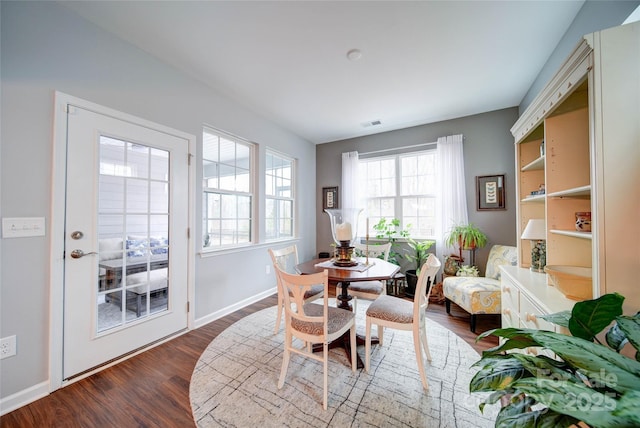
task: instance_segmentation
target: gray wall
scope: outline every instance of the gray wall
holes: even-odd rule
[[[586,1],[583,6],[537,77],[520,104],[520,114],[522,114],[553,76],[584,35],[615,26],[621,25],[634,10],[640,5],[640,1],[634,0],[626,0],[624,1]]]
[[[363,153],[385,149],[408,146],[437,141],[438,137],[456,134],[464,134],[464,150],[465,176],[469,219],[488,235],[488,245],[476,251],[476,263],[483,271],[491,244],[516,245],[516,215],[515,201],[514,140],[509,130],[518,117],[517,107],[497,111],[362,137],[318,145],[316,152],[318,166],[316,183],[317,201],[317,251],[329,251],[332,239],[327,215],[322,213],[322,202],[321,193],[322,187],[341,185],[341,153],[351,151],[357,151]],[[506,211],[476,211],[475,180],[477,175],[505,174],[506,186]]]
[[[260,171],[264,172],[264,153],[266,146],[298,158],[299,212],[301,239],[298,243],[301,257],[309,259],[315,252],[315,146],[214,92],[209,88],[84,20],[63,6],[52,2],[3,2],[1,6],[1,74],[2,78],[1,159],[1,217],[46,217],[49,222],[51,200],[53,96],[56,90],[196,135],[198,139],[197,166],[201,161],[201,135],[204,123],[260,143]],[[0,362],[0,389],[3,398],[47,381],[49,377],[49,232],[45,237],[9,239],[1,240],[1,337],[17,335],[18,355]],[[265,266],[272,264],[264,245],[246,251],[206,258],[196,257],[195,317],[199,319],[223,310],[276,287],[273,273],[265,275]],[[201,194],[201,171],[198,167],[197,194]],[[197,213],[201,212],[201,197],[196,197]],[[263,197],[264,182],[261,178],[258,192]],[[201,236],[201,226],[198,222],[196,236]]]

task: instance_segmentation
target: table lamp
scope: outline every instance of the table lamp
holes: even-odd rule
[[[325,212],[329,215],[332,234],[336,247],[337,256],[333,263],[338,266],[353,266],[358,265],[356,261],[352,259],[354,247],[350,244],[355,241],[357,237],[357,232],[358,218],[363,209],[325,209]]]
[[[546,264],[546,227],[544,219],[530,219],[527,224],[520,239],[526,240],[530,240],[531,244],[531,271],[538,272],[543,272]]]

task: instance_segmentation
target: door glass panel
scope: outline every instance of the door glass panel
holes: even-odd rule
[[[98,333],[112,329],[124,327],[128,323],[168,310],[169,277],[168,273],[169,259],[169,152],[138,144],[102,136],[100,140],[100,168],[98,206],[98,249],[97,326]]]

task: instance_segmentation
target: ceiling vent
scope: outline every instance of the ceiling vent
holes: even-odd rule
[[[366,128],[369,127],[373,126],[377,126],[381,125],[381,121],[379,120],[373,120],[375,121],[366,122],[361,125]]]

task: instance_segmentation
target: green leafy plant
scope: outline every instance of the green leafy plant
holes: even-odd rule
[[[479,272],[477,267],[475,266],[463,265],[458,268],[458,269],[456,273],[456,276],[469,277],[477,277],[479,276]]]
[[[389,220],[383,217],[379,221],[377,224],[373,225],[373,228],[376,232],[376,239],[384,240],[391,243],[391,249],[388,258],[388,262],[399,265],[398,259],[400,255],[397,249],[399,246],[398,239],[405,239],[409,237],[409,230],[412,225],[408,225],[405,229],[401,229],[400,220],[396,218]]]
[[[472,223],[464,225],[454,225],[449,231],[445,238],[445,243],[450,247],[458,246],[459,250],[459,256],[462,260],[462,253],[463,249],[470,249],[481,248],[485,246],[487,242],[487,236],[476,226]]]
[[[427,258],[429,254],[429,250],[435,243],[435,241],[417,241],[411,238],[408,238],[408,246],[411,248],[412,252],[409,252],[404,255],[406,259],[414,263],[416,269],[416,273],[419,274],[421,266],[425,263]]]
[[[494,404],[501,400],[503,405],[496,419],[495,427],[568,427],[583,422],[592,427],[621,427],[640,426],[640,312],[632,316],[622,316],[623,296],[615,292],[596,299],[576,303],[572,310],[541,317],[548,321],[569,328],[571,336],[544,330],[510,328],[498,329],[483,333],[477,340],[492,335],[505,339],[500,345],[484,352],[481,360],[474,365],[481,367],[469,384],[471,392],[494,391],[479,405],[482,411],[486,404]],[[544,348],[554,353],[557,359],[540,354],[534,355],[517,352],[505,353],[506,350]],[[628,342],[635,350],[635,360],[619,353]],[[602,342],[596,337],[613,322]]]

